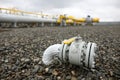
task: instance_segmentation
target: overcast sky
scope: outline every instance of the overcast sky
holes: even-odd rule
[[[10,8],[14,7],[20,9],[28,11],[40,12],[42,11],[43,13],[50,14],[63,14],[72,15],[76,17],[76,18],[85,17],[88,15],[91,15],[93,17],[99,17],[101,21],[120,21],[120,0],[0,0],[0,7]]]

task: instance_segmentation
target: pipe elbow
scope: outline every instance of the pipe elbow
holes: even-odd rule
[[[44,51],[43,55],[42,60],[45,65],[47,65],[51,64],[54,59],[54,56],[58,56],[58,55],[60,51],[59,48],[63,45],[59,44],[55,44],[50,46]]]

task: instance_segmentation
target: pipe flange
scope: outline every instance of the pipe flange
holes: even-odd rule
[[[95,66],[95,60],[94,62],[95,55],[95,51],[97,47],[95,43],[93,43],[89,42],[87,46],[86,56],[85,61],[85,66],[89,68],[94,68]]]

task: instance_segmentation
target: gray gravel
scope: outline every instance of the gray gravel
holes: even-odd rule
[[[48,27],[28,28],[9,28],[7,29],[9,30],[0,32],[0,79],[3,80],[53,80],[116,80],[120,79],[120,26],[94,26],[90,27],[88,26],[84,27],[80,26],[82,27]],[[97,43],[99,47],[99,51],[97,52],[98,56],[96,60],[96,67],[94,70],[90,70],[84,67],[81,67],[69,64],[59,64],[56,62],[48,66],[46,66],[41,62],[43,52],[47,47],[53,44],[60,43],[65,39],[67,39],[78,35],[80,35],[85,41],[89,41]]]

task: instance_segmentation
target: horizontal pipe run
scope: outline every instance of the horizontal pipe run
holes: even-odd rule
[[[51,22],[56,23],[56,20],[54,19],[41,18],[29,16],[23,16],[19,15],[7,14],[0,13],[0,22]]]

